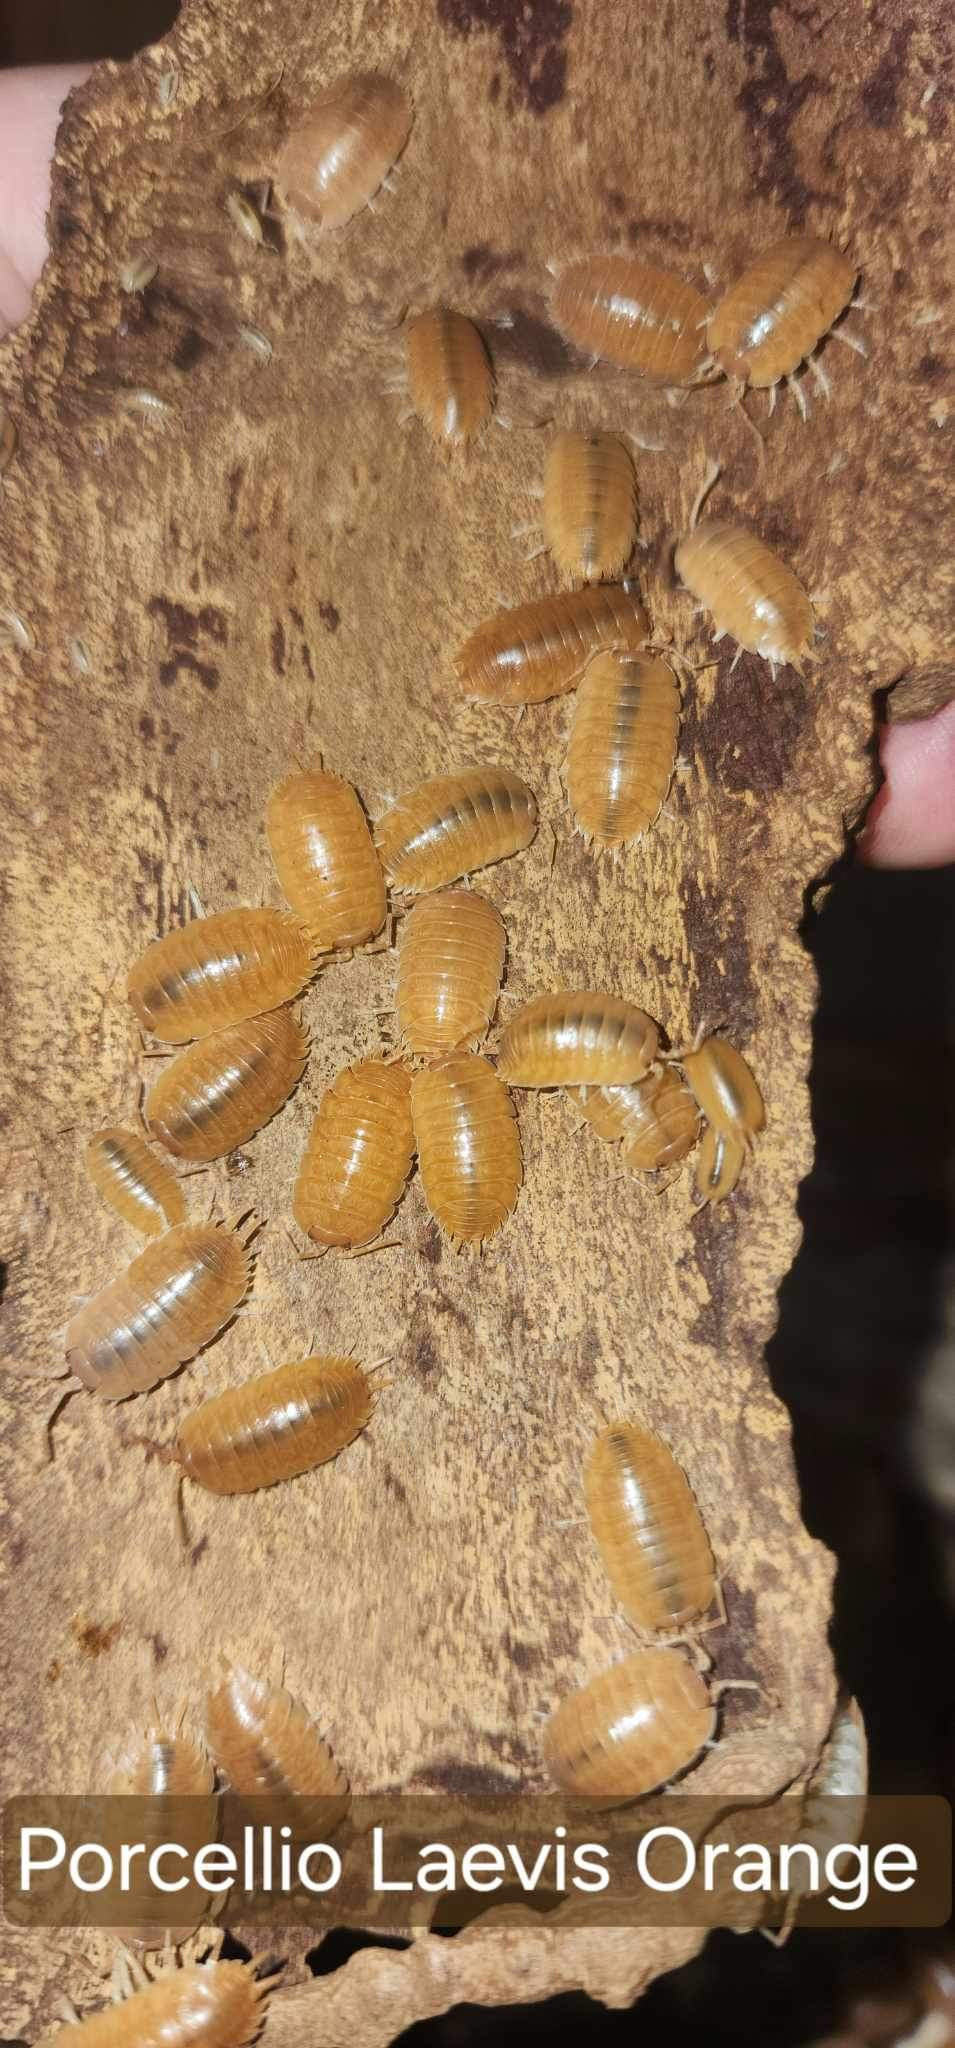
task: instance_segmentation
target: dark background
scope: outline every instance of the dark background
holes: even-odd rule
[[[839,1557],[832,1641],[840,1674],[861,1703],[869,1731],[872,1790],[952,1793],[955,1774],[955,1251],[952,1226],[955,1161],[955,869],[879,874],[856,865],[850,848],[833,873],[808,892],[803,937],[815,960],[820,986],[811,1077],[816,1159],[798,1200],[804,1243],[780,1293],[780,1323],[768,1355],[773,1384],[792,1412],[805,1522]],[[473,2048],[477,2042],[542,2042],[569,2032],[580,2043],[670,2043],[673,2048],[714,2048],[722,2042],[796,2048],[837,2032],[840,2045],[893,2043],[916,2023],[924,1974],[935,1957],[952,1955],[945,1934],[803,1933],[776,1952],[758,1936],[716,1935],[695,1962],[658,1982],[630,2013],[607,2013],[579,1995],[508,2011],[461,2007],[400,2037],[407,2048]],[[178,8],[160,0],[2,0],[0,66],[123,57],[165,33]],[[336,1969],[363,1940],[343,1929],[328,1936],[309,1960],[318,1973]]]

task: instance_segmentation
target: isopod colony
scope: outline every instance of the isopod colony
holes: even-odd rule
[[[390,921],[398,913],[396,1014],[400,1044],[346,1066],[327,1086],[288,1184],[290,1216],[321,1256],[375,1247],[418,1165],[428,1209],[453,1246],[480,1247],[508,1223],[524,1180],[515,1091],[557,1089],[628,1173],[660,1174],[695,1154],[698,1205],[730,1196],[766,1117],[759,1083],[739,1050],[712,1031],[676,1049],[640,1004],[610,989],[550,989],[519,1005],[489,1051],[508,950],[503,919],[469,877],[528,848],[539,828],[535,793],[504,762],[460,763],[405,790],[371,826],[358,792],[319,759],[290,774],[268,797],[264,822],[276,878],[289,906],[202,914],[149,944],[128,972],[127,997],[138,1026],[175,1051],[146,1095],[141,1130],[104,1127],[86,1147],[90,1181],[147,1246],[69,1322],[65,1371],[103,1401],[138,1397],[194,1358],[240,1308],[253,1280],[248,1217],[192,1223],[172,1160],[206,1165],[244,1144],[282,1109],[307,1068],[308,1038],[294,1006],[313,976],[353,949],[392,944]],[[638,478],[623,436],[558,430],[547,453],[541,497],[542,534],[566,589],[479,620],[455,657],[456,687],[470,699],[521,706],[575,691],[566,767],[566,791],[577,830],[594,853],[631,847],[655,826],[677,765],[682,685],[627,571],[638,532]],[[619,1420],[602,1430],[585,1461],[584,1494],[592,1533],[637,1647],[557,1705],[543,1734],[543,1761],[556,1784],[603,1807],[632,1801],[685,1771],[715,1735],[719,1687],[707,1685],[700,1632],[720,1624],[719,1573],[691,1486],[666,1444],[644,1424]],[[571,343],[681,397],[725,377],[736,395],[788,386],[805,414],[801,365],[828,389],[815,349],[827,335],[862,346],[833,325],[853,300],[856,270],[831,244],[799,234],[762,251],[720,300],[630,255],[584,256],[561,269],[550,294],[554,324]],[[372,1420],[374,1372],[352,1357],[311,1353],[198,1404],[165,1452],[184,1480],[229,1495],[287,1482],[336,1457]],[[293,236],[340,231],[389,181],[413,127],[412,102],[395,81],[368,71],[335,81],[288,136],[273,168],[272,189]],[[718,472],[710,469],[674,555],[679,580],[717,630],[774,665],[813,660],[813,607],[795,574],[753,531],[699,513]],[[230,1669],[207,1703],[207,1748],[234,1790],[348,1801],[347,1780],[302,1707],[241,1669]],[[240,2045],[255,2035],[269,1990],[244,1964],[197,1965],[135,1991],[132,2004],[65,2030],[111,2048],[138,2038]],[[470,445],[495,410],[494,366],[483,335],[459,310],[438,305],[405,322],[407,392],[414,412],[443,449]],[[212,1764],[193,1740],[157,1726],[124,1747],[109,1789],[214,1792]],[[247,196],[228,199],[231,225],[253,243],[263,238],[262,217]],[[142,249],[121,268],[122,290],[148,291],[157,265]],[[844,1739],[852,1790],[864,1768],[855,1707]],[[32,645],[29,625],[5,611],[0,630],[13,644]],[[159,393],[125,391],[125,404],[169,413]],[[16,459],[16,433],[0,418],[0,464]],[[177,72],[162,74],[161,105],[174,102]],[[268,360],[268,338],[243,328],[245,342]]]

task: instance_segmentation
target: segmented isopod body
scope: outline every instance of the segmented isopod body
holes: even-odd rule
[[[347,781],[318,767],[290,776],[272,791],[266,809],[266,829],[277,878],[293,910],[304,920],[316,945],[323,950],[361,945],[382,929],[387,909],[385,883],[367,819],[355,790]]]
[[[674,1164],[688,1155],[699,1137],[700,1113],[689,1088],[672,1067],[666,1067],[633,1084],[601,1088],[568,1088],[567,1095],[604,1143],[623,1142],[621,1156],[623,1164],[635,1171],[649,1172]]]
[[[703,297],[680,277],[631,257],[613,255],[581,259],[561,271],[553,296],[554,323],[579,349],[635,371],[653,383],[670,386],[692,385],[705,373],[708,357],[703,331],[709,309]]]
[[[800,235],[779,238],[750,263],[710,316],[707,333],[708,346],[728,376],[757,388],[766,388],[793,373],[812,352],[851,300],[858,272],[853,264],[835,246],[814,236]]]
[[[85,1159],[88,1175],[94,1187],[124,1221],[144,1235],[153,1236],[185,1221],[186,1208],[182,1189],[167,1164],[157,1157],[138,1133],[118,1127],[108,1127],[96,1133],[86,1147]]]
[[[339,79],[314,101],[308,113],[289,135],[275,165],[275,182],[293,213],[325,230],[343,226],[373,198],[405,146],[414,118],[409,97],[395,81],[376,72],[359,72]]]
[[[839,1700],[826,1742],[806,1789],[802,1818],[804,1837],[818,1845],[858,1840],[861,1835],[868,1785],[868,1754],[865,1724],[858,1702],[844,1694]]]
[[[701,522],[679,542],[675,554],[675,567],[688,591],[711,613],[720,635],[729,634],[740,646],[774,663],[790,663],[799,670],[803,657],[812,650],[813,612],[808,595],[792,571],[768,545],[747,529],[715,518]]]
[[[681,1064],[699,1107],[711,1126],[748,1144],[765,1123],[765,1105],[756,1079],[742,1055],[725,1039],[715,1035],[706,1038],[700,1046],[682,1055]]]
[[[537,600],[501,611],[474,631],[454,658],[458,676],[468,695],[504,703],[539,702],[572,689],[593,655],[601,648],[636,651],[649,636],[649,618],[635,591],[628,586],[610,584]]]
[[[459,445],[470,441],[486,424],[493,406],[494,385],[491,365],[482,337],[472,321],[452,309],[437,308],[425,311],[408,322],[406,334],[410,397],[417,413],[437,441]]]
[[[632,1422],[612,1423],[594,1439],[584,1466],[584,1492],[591,1529],[614,1593],[631,1622],[645,1631],[678,1630],[698,1619],[711,1606],[716,1586],[713,1556],[693,1492],[667,1445],[653,1431]]]
[[[253,1492],[299,1475],[337,1456],[366,1426],[373,1408],[373,1392],[365,1371],[347,1357],[313,1356],[301,1361],[293,1361],[207,1399],[180,1424],[174,1454],[185,1476],[210,1491],[221,1495]]]
[[[746,1145],[743,1139],[727,1132],[717,1130],[707,1124],[703,1128],[695,1177],[695,1194],[697,1203],[701,1206],[715,1203],[728,1197],[736,1187],[746,1159]]]
[[[621,571],[633,552],[637,523],[636,478],[631,457],[620,438],[607,432],[585,433],[566,430],[557,434],[549,453],[544,476],[543,524],[546,540],[562,573],[571,581],[595,581]]]
[[[488,1061],[479,1055],[455,1055],[415,1074],[412,1085],[412,1109],[421,1176],[429,1210],[453,1242],[477,1244],[497,1232],[515,1205],[523,1177],[522,1149],[515,1113],[507,1088]]]
[[[215,1836],[217,1809],[213,1769],[206,1754],[185,1735],[153,1727],[128,1739],[112,1759],[105,1787],[105,1797],[130,1796],[151,1801],[137,1816],[137,1832],[146,1845],[147,1856],[162,1843],[174,1838],[193,1855]],[[170,1926],[168,1911],[161,1922],[147,1920],[114,1931],[119,1938],[151,1949],[183,1941],[208,1911],[210,1900],[193,1884],[188,1893],[176,1892],[177,1910],[193,1905],[193,1919]],[[144,1875],[142,1885],[144,1911],[155,1910],[156,1900]],[[119,1843],[123,1838],[123,1822],[118,1819],[116,1827],[108,1827]],[[134,1881],[132,1897],[138,1897]]]
[[[149,1244],[120,1276],[95,1295],[72,1319],[65,1334],[67,1368],[91,1391],[108,1400],[121,1400],[148,1390],[192,1358],[227,1322],[247,1292],[251,1273],[251,1256],[234,1229],[208,1222],[202,1225],[180,1224]]]
[[[162,1070],[145,1103],[145,1117],[151,1131],[168,1150],[189,1160],[212,1161],[245,1143],[277,1113],[299,1081],[308,1057],[308,1034],[291,1009],[283,1008],[239,1022],[194,1043],[177,1056]]]
[[[667,794],[676,761],[680,719],[680,692],[671,668],[661,657],[645,653],[622,658],[616,654],[598,654],[583,674],[574,706],[567,760],[568,795],[577,826],[584,838],[603,847],[617,847],[640,837],[655,823]]]
[[[399,798],[377,824],[376,839],[388,879],[399,889],[414,894],[432,890],[525,849],[533,839],[537,824],[537,806],[532,792],[520,776],[500,766],[461,769],[445,776],[429,778]]]
[[[644,1011],[624,999],[598,991],[564,991],[532,999],[515,1013],[502,1038],[499,1055],[500,1074],[515,1086],[541,1088],[574,1085],[608,1085],[638,1081],[645,1075],[658,1054],[658,1027]]]
[[[245,2048],[257,2038],[263,2023],[267,1999],[275,1979],[257,1980],[251,1964],[235,1961],[192,1964],[166,1972],[128,1998],[80,2022],[62,2027],[54,2038],[66,2048]]]
[[[266,907],[235,909],[196,919],[148,945],[134,965],[127,979],[128,998],[140,1023],[165,1042],[181,1043],[279,1007],[299,993],[313,972],[316,949],[302,922],[292,914]]]
[[[273,1803],[315,1801],[320,1840],[343,1817],[349,1802],[348,1780],[310,1717],[284,1688],[273,1687],[238,1666],[230,1668],[224,1681],[207,1698],[206,1735],[216,1764],[241,1798],[267,1798]],[[295,1805],[298,1820],[308,1822],[308,1810]]]
[[[340,1247],[366,1245],[378,1235],[399,1202],[415,1155],[410,1102],[411,1085],[408,1071],[400,1063],[369,1059],[341,1071],[322,1097],[300,1166],[293,1197],[293,1215],[298,1226],[317,1243]]]
[[[689,1765],[715,1731],[716,1715],[701,1677],[678,1651],[668,1647],[638,1650],[565,1698],[546,1725],[543,1741],[544,1760],[555,1782],[572,1795],[585,1797],[606,1808],[632,1800],[662,1784]]]
[[[504,966],[506,935],[503,921],[496,907],[476,891],[464,889],[436,893],[417,901],[404,921],[398,948],[397,1013],[404,1043],[416,1054],[431,1058],[461,1048],[473,1048],[485,1035],[496,1005]]]

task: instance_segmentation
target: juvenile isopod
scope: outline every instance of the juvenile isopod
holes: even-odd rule
[[[125,1222],[145,1236],[154,1236],[185,1221],[186,1209],[182,1188],[167,1164],[156,1156],[139,1133],[119,1127],[107,1127],[96,1133],[87,1144],[85,1158],[87,1172],[95,1189]]]
[[[716,1130],[740,1139],[748,1146],[765,1124],[765,1105],[756,1079],[742,1055],[723,1038],[714,1035],[706,1038],[698,1045],[682,1054],[680,1062],[695,1098],[708,1123]]]
[[[473,322],[450,308],[433,308],[409,320],[405,332],[410,396],[414,409],[436,440],[453,445],[467,444],[486,424],[493,406],[494,386],[492,369],[484,342]]]
[[[704,331],[709,308],[705,299],[679,276],[631,257],[611,255],[581,259],[567,266],[558,277],[552,300],[555,324],[581,351],[633,370],[655,384],[674,387],[697,384],[710,366]]]
[[[400,1201],[414,1158],[410,1076],[401,1063],[367,1059],[341,1072],[323,1095],[300,1165],[293,1197],[293,1215],[298,1226],[316,1243],[336,1247],[365,1245],[376,1238]]]
[[[843,1845],[848,1853],[861,1838],[865,1821],[868,1786],[868,1751],[865,1724],[857,1701],[846,1694],[840,1695],[826,1741],[804,1791],[800,1820],[800,1840],[812,1846],[823,1870],[828,1866],[838,1872],[846,1859],[834,1853]],[[781,1927],[778,1932],[767,1936],[776,1946],[785,1944],[806,1892],[795,1886],[788,1889]]]
[[[516,1117],[507,1087],[487,1060],[475,1054],[456,1054],[416,1073],[412,1085],[412,1108],[421,1177],[430,1212],[454,1243],[478,1244],[494,1234],[503,1224],[516,1202],[523,1176],[522,1148]]]
[[[159,426],[174,415],[175,407],[167,400],[153,390],[143,387],[124,388],[118,395],[118,404],[125,410],[134,412],[151,419]]]
[[[35,634],[30,626],[18,612],[9,608],[0,608],[0,646],[15,646],[25,653],[32,652],[36,646]]]
[[[413,1053],[430,1058],[458,1049],[473,1049],[486,1033],[497,1002],[503,972],[506,943],[504,923],[496,907],[476,891],[461,889],[435,893],[417,901],[404,921],[398,947],[397,1012],[403,1040]]]
[[[543,1737],[544,1760],[553,1780],[567,1792],[607,1808],[630,1801],[669,1781],[691,1763],[714,1733],[717,1716],[702,1678],[678,1651],[670,1647],[638,1650],[564,1698],[548,1722]]]
[[[254,245],[262,245],[264,241],[264,230],[262,217],[245,193],[239,190],[233,190],[226,195],[225,208],[230,220],[242,237]]]
[[[715,1564],[696,1500],[682,1469],[660,1436],[637,1423],[619,1422],[606,1427],[593,1441],[584,1466],[584,1493],[591,1529],[614,1593],[631,1622],[640,1630],[676,1632],[699,1620],[712,1603],[716,1591]]]
[[[462,769],[423,781],[396,801],[378,822],[375,836],[387,877],[400,890],[415,893],[430,891],[527,848],[537,828],[537,806],[532,792],[520,776],[501,766]]]
[[[703,1130],[696,1167],[695,1192],[697,1204],[701,1207],[721,1201],[731,1194],[736,1186],[745,1163],[747,1148],[744,1140],[731,1133],[717,1130],[707,1124]]]
[[[158,262],[148,249],[141,248],[131,252],[119,265],[116,273],[118,286],[125,293],[131,295],[139,294],[146,290],[156,277],[158,269]]]
[[[365,814],[354,788],[341,777],[324,771],[319,764],[285,779],[271,792],[266,809],[266,828],[272,859],[281,888],[295,912],[306,922],[316,945],[323,950],[359,946],[381,930],[388,909],[383,873]]]
[[[307,1809],[303,1812],[299,1802],[316,1802],[319,1840],[342,1819],[349,1803],[348,1779],[310,1717],[286,1690],[257,1679],[241,1666],[232,1666],[223,1682],[208,1695],[206,1715],[207,1740],[218,1768],[239,1798],[267,1798],[274,1806],[294,1801],[297,1819],[307,1825]]]
[[[306,927],[293,914],[267,908],[238,908],[195,919],[147,946],[128,973],[127,996],[140,1023],[166,1043],[181,1043],[279,1007],[298,994],[312,975],[317,949]]]
[[[637,517],[636,477],[630,455],[618,436],[604,432],[585,433],[567,430],[558,433],[549,452],[544,474],[543,527],[547,543],[561,572],[570,581],[592,582],[617,574],[630,559],[636,537]]]
[[[237,338],[241,344],[263,364],[270,363],[274,354],[273,346],[267,335],[260,330],[250,325],[240,324],[236,330]]]
[[[728,377],[754,388],[773,388],[783,379],[791,379],[802,362],[808,359],[826,394],[828,386],[819,366],[812,361],[814,350],[852,299],[858,273],[848,258],[830,243],[806,234],[779,238],[751,262],[710,315],[707,331],[708,347]],[[806,411],[804,396],[796,383],[792,386],[801,410]]]
[[[647,1073],[657,1056],[659,1036],[656,1024],[642,1009],[619,997],[599,991],[563,991],[530,1000],[515,1013],[502,1037],[498,1065],[503,1078],[517,1087],[542,1088],[579,1085],[605,1086],[638,1081]]]
[[[568,1096],[604,1143],[623,1143],[620,1156],[623,1164],[634,1171],[651,1172],[679,1162],[694,1148],[700,1132],[700,1113],[689,1088],[673,1067],[664,1067],[635,1083],[611,1087],[567,1089]]]
[[[169,1152],[190,1160],[212,1161],[243,1145],[278,1112],[300,1080],[308,1055],[308,1034],[291,1009],[282,1008],[229,1026],[187,1047],[164,1067],[147,1098],[144,1117],[150,1130]]]
[[[109,1761],[104,1797],[108,1799],[133,1797],[150,1803],[137,1811],[137,1832],[147,1851],[141,1871],[161,1844],[174,1838],[193,1855],[215,1837],[217,1813],[213,1768],[204,1751],[178,1728],[173,1732],[158,1725],[127,1738]],[[177,1911],[185,1904],[194,1907],[191,1922],[171,1925],[168,1911],[160,1922],[148,1919],[114,1930],[119,1938],[151,1950],[183,1942],[209,1910],[212,1901],[193,1885],[188,1892],[177,1891]],[[107,1807],[108,1832],[119,1846],[123,1838],[123,1822],[118,1812],[113,1825],[114,1808]],[[142,1883],[144,1913],[155,1912],[157,1901],[144,1874]],[[138,1898],[134,1880],[131,1897]]]
[[[577,828],[586,841],[601,847],[618,847],[641,837],[655,822],[665,801],[676,763],[681,708],[679,688],[670,665],[660,657],[646,652],[622,657],[613,653],[597,655],[584,672],[574,704],[567,759],[567,792]]]
[[[413,108],[405,91],[392,79],[371,70],[340,77],[320,95],[286,140],[275,165],[275,183],[293,213],[325,230],[341,227],[374,198],[405,146],[413,121]]]
[[[504,703],[539,702],[572,689],[593,655],[603,648],[633,653],[646,641],[650,629],[647,614],[634,588],[610,584],[536,600],[499,612],[475,630],[454,657],[457,674],[468,695]]]
[[[312,1356],[286,1364],[207,1399],[181,1422],[172,1456],[186,1478],[219,1495],[250,1493],[300,1475],[336,1457],[364,1429],[372,1413],[374,1397],[369,1378],[360,1365],[348,1357]]]
[[[180,1224],[151,1242],[119,1277],[91,1298],[70,1321],[65,1336],[66,1369],[103,1400],[122,1400],[150,1389],[196,1355],[231,1317],[248,1290],[252,1265],[250,1253],[235,1229],[209,1222],[201,1225]]]
[[[808,594],[791,570],[769,546],[748,529],[720,519],[708,519],[696,525],[679,541],[675,553],[675,567],[684,585],[714,619],[718,639],[728,634],[739,646],[768,660],[772,665],[789,663],[801,671],[803,659],[812,652],[813,612]]]
[[[127,1998],[82,2021],[61,2027],[54,2040],[66,2048],[245,2048],[258,2037],[265,2017],[267,1999],[280,1973],[264,1979],[255,1978],[253,1964],[236,1961],[190,1964],[166,1972]]]

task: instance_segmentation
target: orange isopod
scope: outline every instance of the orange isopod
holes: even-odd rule
[[[727,521],[711,518],[695,526],[680,540],[675,552],[675,566],[686,588],[711,612],[717,628],[716,641],[729,634],[739,646],[768,660],[772,665],[789,663],[801,671],[802,660],[812,651],[813,614],[809,596],[788,566],[753,532]]]
[[[830,243],[807,234],[781,237],[752,261],[710,315],[707,332],[708,347],[728,377],[755,388],[773,387],[784,378],[791,378],[802,362],[812,357],[814,350],[853,297],[858,271],[848,258]],[[795,392],[802,407],[802,395],[796,386]]]
[[[547,543],[561,572],[571,581],[593,582],[618,573],[630,559],[636,537],[637,519],[636,479],[632,460],[622,441],[614,434],[603,432],[587,433],[565,430],[558,433],[549,452],[544,475],[543,526]]]
[[[668,1647],[637,1650],[565,1698],[548,1721],[543,1736],[543,1758],[555,1782],[568,1792],[607,1808],[630,1801],[669,1781],[690,1764],[715,1731],[716,1715],[702,1678],[678,1651]]]
[[[493,370],[482,337],[472,321],[453,309],[433,308],[411,319],[406,327],[406,340],[410,394],[414,409],[437,441],[460,445],[467,443],[485,426],[492,410],[494,393]]]
[[[721,1036],[706,1037],[701,1044],[683,1054],[680,1062],[698,1104],[709,1124],[718,1130],[741,1139],[748,1145],[765,1124],[765,1105],[756,1079],[742,1055]]]
[[[664,803],[676,762],[681,709],[679,689],[669,663],[647,652],[623,658],[612,653],[597,655],[583,675],[574,705],[567,759],[568,793],[577,828],[586,841],[602,847],[618,847],[641,837],[653,825]]]
[[[447,775],[426,779],[397,800],[379,821],[375,835],[388,879],[400,890],[415,894],[432,890],[525,849],[535,836],[538,809],[532,792],[518,774],[499,766],[459,769]]]
[[[716,1130],[708,1124],[703,1128],[695,1176],[695,1197],[699,1207],[716,1203],[728,1197],[736,1187],[746,1159],[746,1145],[744,1140],[730,1133]]]
[[[646,641],[650,630],[647,613],[632,586],[609,584],[537,600],[498,612],[474,631],[455,656],[456,672],[468,695],[503,703],[540,702],[569,690],[575,685],[593,655],[602,648],[635,651]]]
[[[407,1069],[401,1063],[369,1059],[343,1070],[326,1090],[314,1120],[298,1174],[293,1197],[293,1213],[296,1223],[315,1243],[339,1247],[362,1246],[376,1238],[400,1201],[415,1155],[410,1101],[411,1083]]]
[[[316,1801],[319,1840],[342,1819],[349,1803],[348,1779],[310,1717],[285,1689],[271,1686],[239,1666],[231,1666],[223,1682],[208,1695],[206,1717],[207,1740],[218,1767],[240,1798],[267,1798],[273,1803]],[[307,1824],[309,1816],[296,1804],[296,1817]]]
[[[127,1998],[86,2019],[59,2028],[54,2040],[66,2048],[245,2048],[260,2035],[268,1998],[281,1972],[257,1979],[252,1963],[231,1961],[192,1964],[168,1971]]]
[[[473,1049],[486,1033],[497,1002],[504,966],[506,939],[504,923],[497,908],[475,890],[461,889],[435,893],[416,902],[404,922],[398,945],[397,1013],[403,1040],[413,1053],[431,1058],[458,1049]]]
[[[111,1760],[105,1788],[105,1797],[134,1797],[151,1802],[137,1816],[137,1832],[146,1844],[147,1856],[162,1843],[174,1838],[194,1853],[215,1837],[217,1813],[214,1773],[206,1753],[178,1728],[174,1734],[158,1725],[126,1738]],[[195,1905],[190,1923],[171,1926],[167,1912],[160,1923],[152,1919],[113,1930],[119,1938],[149,1949],[183,1942],[209,1911],[211,1900],[193,1885],[187,1893],[177,1892],[177,1911],[186,1903]],[[143,1877],[144,1909],[155,1911],[157,1900]],[[121,1820],[114,1831],[119,1843],[123,1838]]]
[[[541,996],[521,1006],[504,1032],[499,1053],[499,1069],[504,1079],[519,1087],[544,1088],[573,1085],[607,1085],[637,1081],[645,1075],[657,1056],[659,1040],[658,1027],[643,1010],[621,998],[599,991],[565,991]]]
[[[97,1132],[88,1142],[85,1153],[86,1170],[95,1189],[125,1222],[144,1235],[152,1236],[185,1221],[186,1208],[182,1189],[168,1165],[153,1153],[141,1135],[121,1127],[107,1127]]]
[[[478,1244],[495,1233],[503,1224],[516,1202],[523,1176],[522,1148],[516,1117],[507,1087],[486,1059],[476,1054],[457,1054],[415,1074],[412,1085],[412,1108],[421,1175],[429,1210],[454,1243]]]
[[[703,332],[709,310],[706,300],[679,276],[629,256],[611,255],[580,259],[561,271],[553,293],[553,313],[557,328],[581,350],[634,371],[655,384],[675,387],[695,384],[707,373],[711,362]]]
[[[169,1151],[191,1160],[212,1161],[245,1143],[277,1113],[299,1081],[308,1057],[308,1034],[292,1010],[283,1008],[231,1025],[196,1042],[177,1055],[163,1070],[146,1099],[145,1114],[150,1129]]]
[[[304,925],[292,914],[274,909],[245,907],[197,918],[148,945],[127,976],[128,998],[140,1023],[165,1042],[181,1043],[280,1006],[298,994],[312,975],[317,949]]]
[[[594,1439],[584,1467],[584,1492],[591,1529],[615,1594],[632,1624],[648,1631],[679,1630],[699,1619],[712,1603],[716,1589],[714,1559],[695,1498],[684,1473],[661,1437],[637,1423],[620,1422],[609,1425]]]
[[[298,1476],[338,1455],[367,1425],[375,1401],[367,1374],[352,1358],[332,1356],[310,1356],[304,1360],[290,1362],[207,1399],[180,1423],[173,1456],[186,1477],[217,1495],[249,1493]]]
[[[108,1400],[121,1400],[150,1389],[196,1355],[229,1320],[248,1290],[252,1266],[251,1255],[234,1228],[213,1223],[178,1225],[150,1243],[118,1278],[101,1290],[71,1319],[64,1338],[67,1367],[89,1390]]]
[[[275,163],[274,184],[293,213],[324,230],[341,227],[374,198],[405,146],[413,123],[413,108],[405,91],[393,79],[373,71],[363,71],[340,77],[319,96],[288,137]]]
[[[320,764],[287,777],[271,792],[266,809],[266,828],[272,859],[281,888],[295,913],[304,921],[316,946],[322,950],[360,946],[383,928],[387,907],[385,884],[370,828],[357,793],[345,779],[323,770]]]
[[[666,1067],[633,1084],[596,1088],[568,1088],[567,1095],[604,1143],[622,1142],[621,1157],[624,1165],[636,1171],[649,1172],[676,1163],[687,1156],[697,1141],[700,1129],[700,1113],[691,1092],[674,1068]]]

